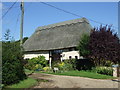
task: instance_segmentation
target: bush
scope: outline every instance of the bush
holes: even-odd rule
[[[75,70],[76,64],[75,66],[75,61],[77,60],[73,59],[71,60],[64,60],[63,62],[59,62],[54,65],[54,67],[58,67],[60,69],[58,70],[65,71]]]
[[[94,62],[92,60],[88,59],[80,59],[76,61],[76,69],[79,70],[92,70],[93,67],[95,67]]]
[[[42,69],[46,72],[51,72],[53,70],[49,67],[45,67]]]
[[[59,60],[53,60],[52,63],[52,68],[57,67],[59,66],[57,65],[61,63],[61,61]]]
[[[64,64],[65,63],[67,68],[70,70],[75,70],[76,68],[76,59],[70,59],[72,60],[67,59],[69,60],[64,60]]]
[[[12,84],[17,83],[21,80],[25,79],[26,77],[24,70],[22,61],[23,59],[22,55],[23,55],[21,52],[21,47],[20,49],[19,43],[7,41],[8,42],[3,42],[2,45],[2,82],[4,85],[8,85]]]
[[[28,62],[25,66],[26,69],[33,70],[42,70],[44,66],[45,67],[49,65],[48,64],[47,62],[48,62],[45,58],[44,56],[37,56],[39,57],[35,57],[33,58],[28,60]]]
[[[34,69],[38,71],[43,70],[43,66],[40,64],[36,64]]]
[[[109,67],[111,67],[114,63],[109,60],[103,60],[105,61],[104,66]]]
[[[68,71],[73,70],[73,68],[72,64],[68,63],[65,63],[62,68],[63,68],[63,71]]]
[[[113,75],[113,71],[112,67],[97,67],[92,70],[95,72],[101,74],[108,75],[112,76]]]

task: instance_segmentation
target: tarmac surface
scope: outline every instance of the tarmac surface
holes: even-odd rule
[[[55,75],[49,74],[37,73],[33,73],[33,74],[28,77],[30,77],[38,79],[43,79],[47,81],[41,82],[37,85],[34,87],[32,88],[118,88],[118,79],[113,80],[111,79],[108,80],[104,79],[100,80],[102,79],[94,79],[82,77],[70,76]]]

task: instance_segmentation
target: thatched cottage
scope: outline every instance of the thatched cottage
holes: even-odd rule
[[[24,56],[25,60],[27,58],[31,58],[36,57],[40,55],[42,55],[46,57],[46,59],[50,61],[51,64],[51,60],[61,60],[61,61],[66,59],[75,58],[80,58],[78,51],[76,50],[76,46],[78,45],[80,38],[80,36],[84,33],[90,33],[91,28],[92,28],[89,22],[86,18],[82,18],[80,19],[76,19],[62,22],[49,25],[45,26],[39,27],[37,29],[33,34],[23,45],[25,53]]]

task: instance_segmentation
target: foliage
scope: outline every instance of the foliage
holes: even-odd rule
[[[54,65],[54,66],[59,68],[59,70],[64,71],[76,70],[75,69],[75,65],[76,67],[75,62],[77,60],[74,59],[70,59],[72,60],[64,60],[63,62],[59,62]]]
[[[34,69],[40,71],[38,70],[42,70],[43,66],[40,64],[36,64]]]
[[[76,69],[79,70],[91,70],[94,66],[95,68],[95,66],[92,60],[90,59],[80,59],[76,60]]]
[[[20,47],[19,43],[8,41],[10,36],[9,37],[9,33],[5,35],[8,35],[6,36],[5,36],[7,41],[2,41],[2,82],[4,85],[8,85],[12,84],[17,83],[21,80],[25,79],[26,77],[23,67],[23,62],[22,64],[23,57],[22,57],[23,55],[21,51],[21,47]]]
[[[46,72],[51,72],[53,70],[49,67],[45,67],[42,69]]]
[[[120,46],[119,39],[115,33],[114,35],[110,27],[104,26],[106,27],[102,27],[102,26],[98,29],[99,28],[95,28],[93,29],[91,34],[90,35],[89,45],[88,46],[90,50],[90,54],[89,57],[93,59],[96,65],[103,65],[104,67],[106,60],[109,61],[116,63],[119,63],[120,61],[120,54],[119,56],[120,50]]]
[[[57,67],[59,66],[57,65],[61,63],[61,60],[53,60],[52,63],[52,68]]]
[[[76,68],[76,59],[69,59],[71,60],[67,59],[69,60],[64,60],[64,64],[65,62],[66,66],[69,65],[71,67],[68,67],[70,71],[71,70],[75,70]]]
[[[101,66],[103,67],[97,67],[92,70],[95,72],[101,74],[108,75],[112,76],[113,75],[113,71],[112,67],[105,67]]]
[[[86,34],[83,34],[83,35],[80,40],[78,47],[78,48],[80,55],[86,58],[88,58],[92,60],[95,64],[97,66],[111,66],[109,65],[120,63],[120,54],[119,56],[120,50],[120,43],[119,43],[120,41],[118,37],[117,38],[117,34],[113,34],[111,27],[105,26],[104,27],[102,26],[99,28],[95,28],[91,30],[90,36]]]
[[[24,69],[26,75],[31,75],[34,71],[28,69]]]
[[[11,30],[7,29],[4,36],[5,40],[9,40],[11,36],[10,35],[10,31]]]
[[[64,70],[65,63],[63,62],[62,62],[58,64],[58,66],[60,70]]]
[[[64,62],[66,63],[61,67],[60,68],[61,71],[68,71],[73,70],[72,64]]]
[[[23,40],[23,44],[28,38],[28,37],[24,37]]]
[[[31,59],[28,59],[28,62],[25,66],[26,69],[33,70],[39,70],[37,69],[42,70],[43,67],[47,66],[47,61],[44,56],[37,56],[39,57],[35,57]]]
[[[37,80],[32,78],[28,78],[24,80],[19,82],[19,83],[7,86],[6,88],[5,86],[5,89],[10,88],[8,89],[13,88],[11,89],[16,88],[30,88],[37,84]]]
[[[90,36],[87,34],[83,34],[81,37],[80,42],[79,40],[79,44],[77,48],[78,48],[79,52],[80,55],[85,57],[89,55],[90,52],[88,46]]]

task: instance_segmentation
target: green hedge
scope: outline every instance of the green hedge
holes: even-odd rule
[[[93,67],[95,67],[94,62],[92,60],[88,59],[79,59],[77,60],[76,61],[76,69],[80,71],[81,70],[92,70]]]
[[[21,52],[19,44],[20,43],[12,42],[8,41],[10,42],[3,42],[2,45],[2,82],[4,85],[8,85],[12,84],[17,83],[21,80],[25,79],[26,77],[23,67],[22,59],[23,61],[22,52],[21,54],[20,50]]]

